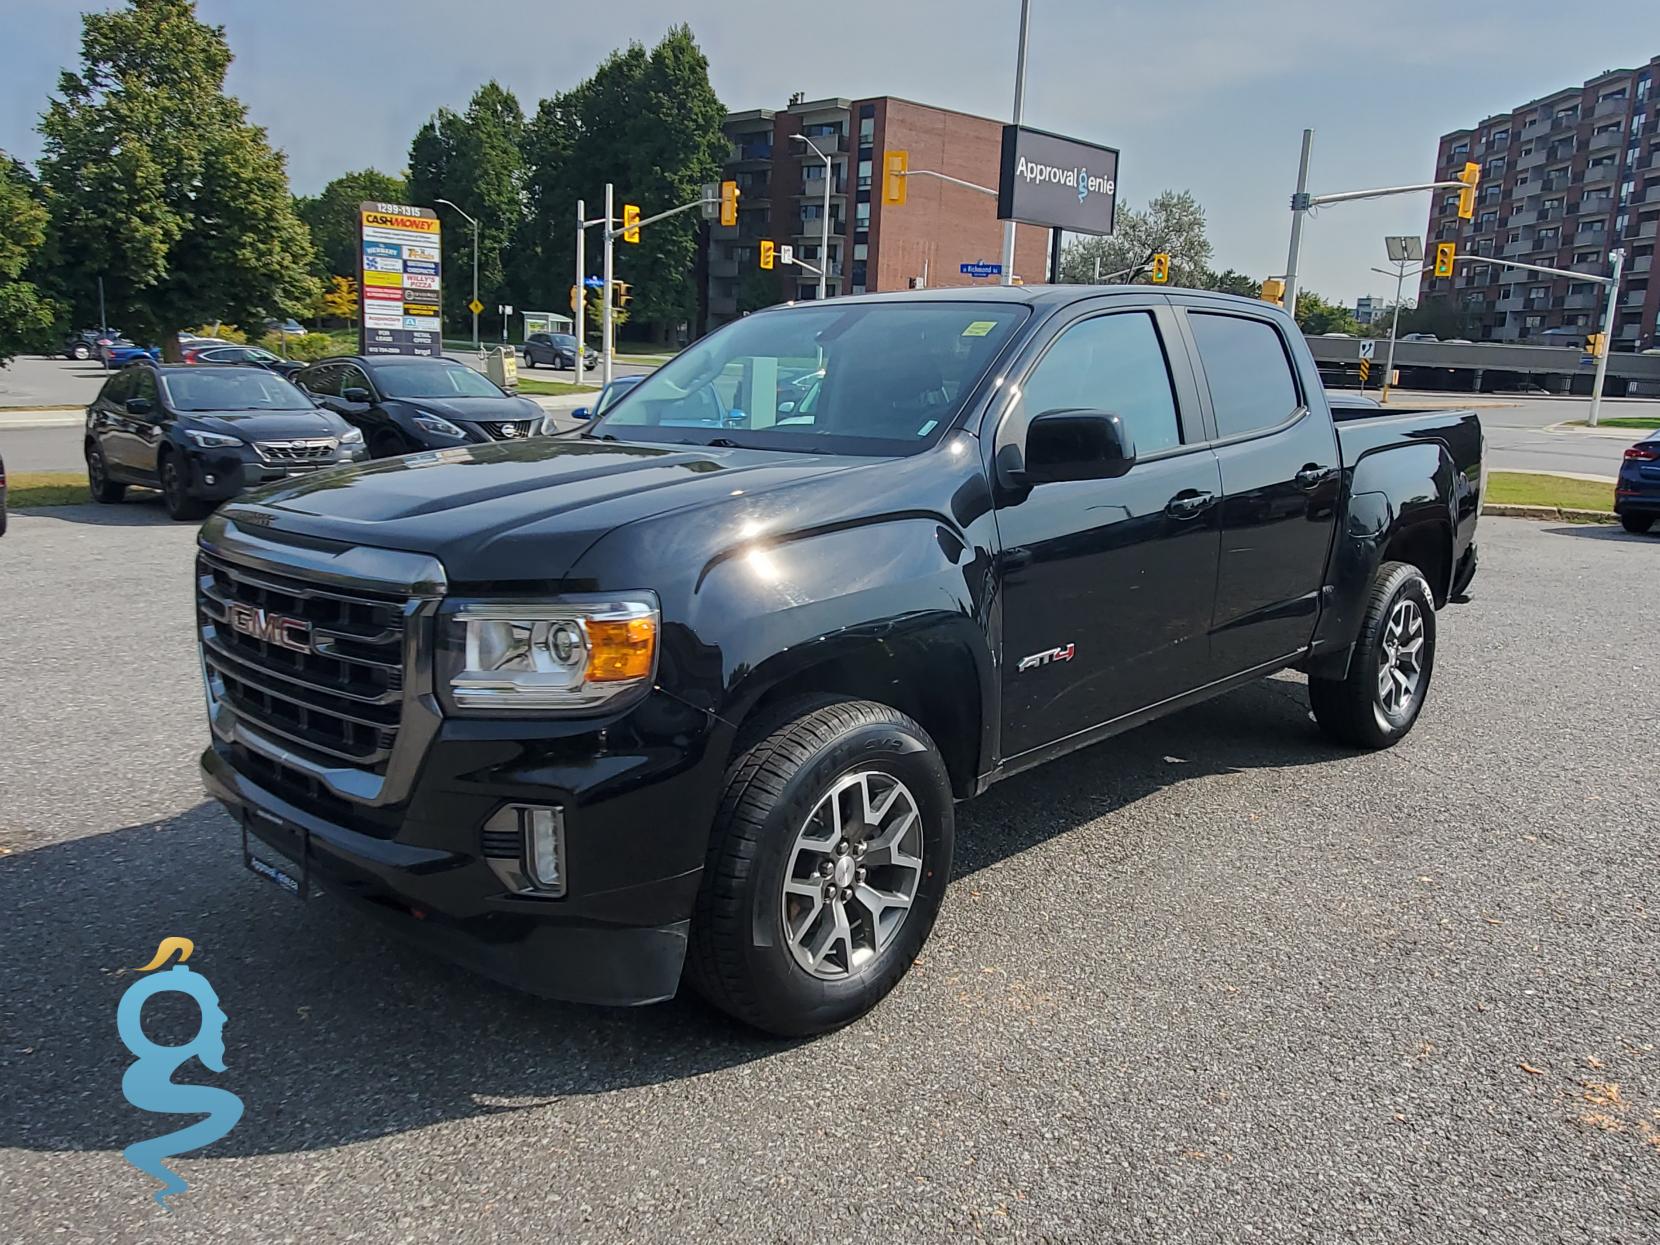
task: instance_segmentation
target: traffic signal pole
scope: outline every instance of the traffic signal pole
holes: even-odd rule
[[[1023,119],[1030,8],[1030,0],[1021,0],[1014,95],[1011,121],[1018,127]],[[1012,220],[1004,221],[1001,282],[1002,286],[1013,286],[1016,244],[1016,223]]]
[[[585,216],[585,201],[579,199],[576,205],[575,282],[573,289],[574,334],[576,341],[573,364],[573,382],[579,386],[582,382],[584,370],[586,289],[585,258],[585,232],[589,224]]]
[[[603,302],[602,313],[602,384],[609,385],[613,377],[613,274],[615,227],[614,198],[614,185],[607,181],[604,192],[604,203],[602,291]]]
[[[1291,199],[1292,221],[1285,282],[1284,305],[1289,314],[1295,316],[1302,230],[1305,216],[1313,208],[1341,203],[1367,200],[1439,189],[1473,190],[1475,183],[1461,180],[1436,182],[1316,195],[1309,195],[1307,188],[1313,129],[1304,129],[1303,134],[1297,189]]]
[[[1519,269],[1568,278],[1572,280],[1593,282],[1607,287],[1608,299],[1605,311],[1587,422],[1592,428],[1598,425],[1610,343],[1615,321],[1617,297],[1626,254],[1622,248],[1611,251],[1612,272],[1604,276],[1521,262],[1473,255],[1458,255],[1458,260]]]

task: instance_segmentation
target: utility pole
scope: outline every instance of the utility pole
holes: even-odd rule
[[[822,210],[817,299],[822,302],[827,296],[827,275],[829,260],[828,248],[829,240],[831,181],[833,167],[831,158],[823,152],[804,134],[797,132],[790,137],[802,141],[825,163],[825,185]]]
[[[1025,86],[1030,8],[1030,0],[1021,0],[1021,4],[1012,121],[1017,126],[1022,123]],[[1011,220],[1004,223],[1001,285],[1012,286],[1014,274],[1016,235],[1016,223]]]
[[[575,277],[573,307],[575,344],[573,367],[573,382],[578,385],[582,383],[584,368],[586,291],[585,256],[585,232],[588,225],[585,215],[585,201],[578,199],[576,207]]]
[[[439,197],[436,202],[450,207],[468,220],[472,227],[473,235],[473,273],[472,296],[470,309],[479,305],[479,222],[453,202]],[[479,312],[472,309],[473,338],[475,353],[482,354],[479,324]]]
[[[602,384],[609,385],[613,377],[612,337],[613,329],[613,297],[614,209],[614,188],[612,183],[606,182],[604,193],[604,222],[602,228],[603,249],[602,292]]]
[[[108,332],[108,321],[105,303],[104,280],[101,274],[98,278],[98,289],[100,316],[99,332],[101,336]]]

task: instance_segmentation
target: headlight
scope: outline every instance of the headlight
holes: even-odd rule
[[[245,444],[240,438],[201,430],[186,429],[186,436],[196,445],[203,448],[218,447],[241,446]]]
[[[656,665],[660,617],[655,597],[648,594],[622,596],[571,597],[549,602],[483,601],[462,602],[449,617],[443,648],[448,698],[456,710],[556,711],[590,709],[649,687]]]
[[[438,435],[462,439],[467,436],[459,427],[441,417],[430,413],[420,412],[412,416],[415,424],[426,431]]]
[[[341,446],[354,446],[362,444],[364,439],[362,431],[355,426],[340,434],[338,441]]]

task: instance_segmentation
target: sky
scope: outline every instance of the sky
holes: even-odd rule
[[[1284,270],[1301,129],[1315,128],[1311,188],[1316,193],[1430,180],[1438,136],[1608,69],[1636,65],[1660,53],[1660,2],[1610,0],[1584,11],[1550,0],[1450,5],[1422,0],[1355,6],[1310,0],[1033,0],[1024,122],[1120,149],[1119,204],[1138,207],[1164,188],[1190,189],[1207,210],[1214,265],[1263,276]],[[1019,0],[838,0],[821,6],[734,0],[634,0],[618,5],[493,0],[197,0],[202,19],[225,27],[234,56],[227,87],[286,154],[295,192],[312,193],[340,172],[371,166],[401,173],[415,129],[439,106],[462,110],[475,87],[493,77],[515,92],[528,114],[539,99],[583,80],[606,53],[633,40],[654,43],[671,23],[687,20],[710,61],[713,85],[728,108],[783,107],[797,89],[810,99],[890,94],[1004,120],[1011,112]],[[63,0],[0,0],[0,149],[30,161],[40,154],[35,124],[61,68],[77,63],[82,9],[112,6]],[[1384,263],[1383,235],[1424,232],[1430,197],[1421,194],[1325,209],[1304,230],[1303,287],[1349,303],[1363,293],[1392,293],[1389,280],[1369,270]]]

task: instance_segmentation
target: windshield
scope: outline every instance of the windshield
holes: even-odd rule
[[[562,348],[569,348],[575,345],[575,339],[574,335],[556,333],[551,335],[551,342]]]
[[[415,399],[448,399],[460,397],[505,397],[504,393],[480,373],[461,364],[441,363],[388,363],[376,365],[373,377],[388,397]]]
[[[279,376],[260,370],[227,367],[222,370],[206,368],[188,372],[167,373],[160,378],[171,409],[184,412],[265,410],[313,410],[313,405],[293,384]]]
[[[747,316],[690,348],[646,378],[587,434],[629,441],[726,445],[862,455],[909,454],[933,444],[945,431],[1027,313],[1023,306],[1001,303],[906,301],[794,307]]]

